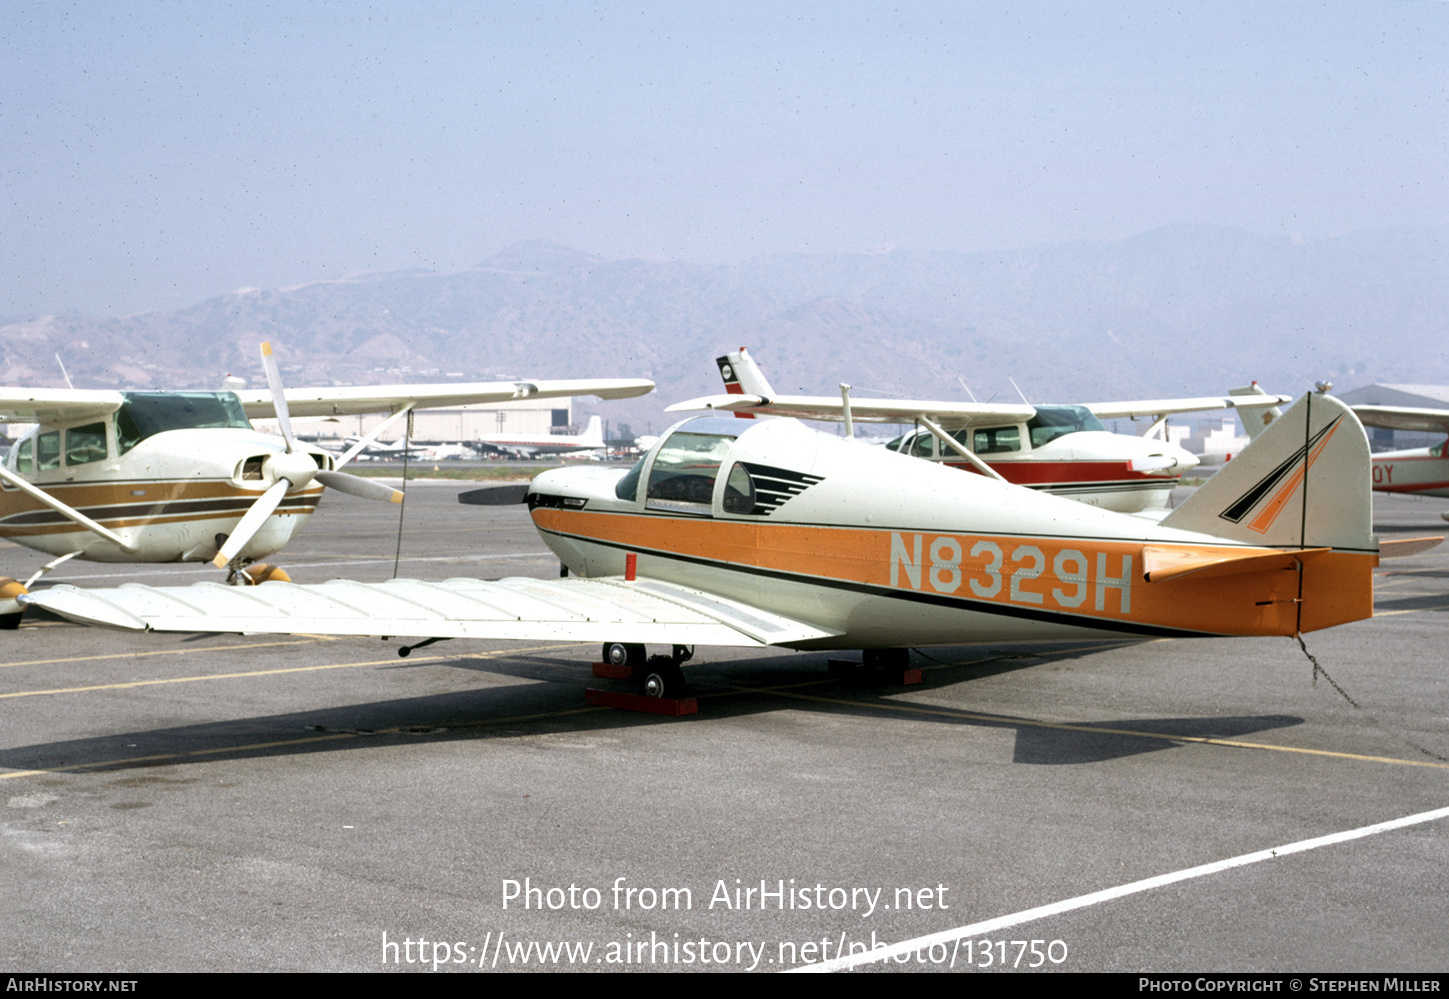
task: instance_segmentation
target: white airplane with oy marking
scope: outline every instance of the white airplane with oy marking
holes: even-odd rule
[[[1154,436],[1170,415],[1227,408],[1245,409],[1245,420],[1257,420],[1259,412],[1292,400],[1287,396],[1269,396],[1254,385],[1226,396],[1070,405],[1044,405],[852,398],[843,384],[841,397],[790,396],[776,393],[745,348],[716,358],[727,393],[669,405],[668,411],[711,409],[747,416],[761,414],[846,422],[849,429],[854,422],[915,423],[923,427],[886,445],[897,451],[1107,509],[1157,518],[1165,516],[1171,491],[1199,461],[1198,456]],[[1143,437],[1106,432],[1102,419],[1150,417],[1155,421]]]
[[[238,392],[142,392],[0,388],[0,418],[38,424],[13,445],[0,464],[0,537],[58,557],[47,569],[71,557],[104,562],[213,561],[235,580],[252,581],[276,570],[252,564],[283,547],[316,506],[324,487],[371,499],[398,502],[402,494],[391,487],[339,471],[359,451],[357,447],[340,457],[298,442],[290,431],[290,415],[323,416],[391,411],[376,434],[417,408],[526,398],[591,394],[620,399],[652,390],[649,380],[604,380],[282,389],[269,343],[262,348],[270,389]],[[27,585],[0,579],[0,626],[18,626],[20,612],[14,599]],[[256,433],[248,417],[278,418],[282,437]]]
[[[1442,497],[1449,497],[1449,437],[1432,447],[1379,452],[1372,455],[1373,490],[1388,493]],[[1449,410],[1375,405],[1353,406],[1355,413],[1364,425],[1397,430],[1449,434]],[[1440,517],[1449,521],[1449,511],[1443,511]]]
[[[1330,396],[1306,396],[1160,524],[1092,507],[811,430],[795,420],[749,421],[700,416],[674,426],[633,469],[564,468],[535,477],[525,495],[536,529],[574,577],[561,579],[333,581],[315,586],[268,581],[244,593],[229,587],[86,589],[60,585],[20,598],[77,621],[120,629],[538,640],[600,642],[607,662],[632,668],[644,694],[673,697],[682,687],[681,664],[697,645],[866,650],[868,660],[900,664],[911,647],[1007,641],[1121,637],[1294,635],[1370,617],[1379,544],[1372,532],[1367,438],[1352,412]],[[649,644],[674,650],[671,655],[648,657]]]

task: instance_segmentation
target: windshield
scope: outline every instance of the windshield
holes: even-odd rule
[[[650,476],[646,499],[669,503],[706,506],[710,503],[719,466],[735,437],[679,431],[669,437],[656,455]]]
[[[124,453],[144,439],[171,430],[201,428],[208,429],[223,428],[252,429],[237,395],[230,392],[123,392],[125,401],[116,415],[117,438],[120,452]]]
[[[1105,431],[1105,427],[1085,406],[1038,406],[1034,417],[1027,423],[1032,447],[1040,447],[1054,439],[1071,433],[1083,431]]]

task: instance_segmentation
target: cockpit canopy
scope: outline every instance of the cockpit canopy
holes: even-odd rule
[[[39,427],[14,445],[5,459],[7,466],[22,474],[52,471],[65,467],[72,467],[104,460],[111,455],[124,455],[143,440],[168,431],[186,429],[252,429],[238,397],[233,392],[122,392],[123,402],[108,421],[97,421],[55,429]],[[107,433],[114,427],[114,451]]]
[[[719,471],[728,451],[742,431],[739,421],[716,417],[699,417],[680,424],[668,434],[617,483],[615,494],[619,499],[637,501],[641,475],[652,456],[645,502],[652,508],[708,513]],[[726,484],[724,510],[730,513],[748,513],[754,508],[754,491],[747,472],[741,465],[735,465]]]
[[[198,392],[122,392],[125,401],[115,415],[119,453],[124,454],[142,440],[163,432],[181,429],[216,429],[221,428],[252,429],[238,396],[230,392]]]

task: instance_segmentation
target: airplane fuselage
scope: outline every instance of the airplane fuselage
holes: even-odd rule
[[[113,420],[106,435],[97,435],[93,455],[70,446],[51,447],[45,436],[56,433],[60,442],[75,428],[39,427],[19,441],[5,458],[5,467],[134,545],[131,551],[92,532],[7,481],[0,486],[0,537],[58,557],[75,551],[83,559],[105,562],[207,561],[217,553],[219,536],[227,536],[261,493],[274,483],[264,473],[265,460],[286,450],[281,439],[241,428],[177,429],[154,434],[118,453]],[[314,483],[288,494],[242,554],[248,558],[264,557],[283,547],[315,509],[323,487]],[[313,458],[321,468],[331,459],[319,450]]]
[[[1373,490],[1381,492],[1444,497],[1449,495],[1449,445],[1447,441],[1430,448],[1418,448],[1372,454],[1372,472]]]
[[[769,421],[742,438],[711,447],[700,433],[694,456],[670,435],[630,473],[605,470],[557,470],[535,478],[529,501],[535,525],[551,549],[576,575],[622,575],[633,553],[638,574],[724,596],[838,632],[844,637],[797,643],[799,647],[891,647],[908,633],[915,645],[1119,635],[1283,635],[1369,614],[1373,554],[1331,552],[1304,566],[1302,578],[1263,548],[1264,568],[1226,588],[1212,576],[1147,582],[1143,572],[1151,559],[1236,557],[1249,546],[1194,532],[1170,529],[979,477],[959,477],[944,469],[859,443],[812,434],[791,421]],[[1315,608],[1329,607],[1322,622],[1297,617],[1304,593]],[[801,456],[788,470],[769,464],[769,456],[793,451]],[[1355,584],[1342,589],[1342,570],[1351,574]]]
[[[973,452],[1007,482],[1118,513],[1166,512],[1171,491],[1181,482],[1182,475],[1199,464],[1197,457],[1177,446],[1157,440],[1091,430],[1073,431],[1032,447],[1025,426],[1008,438],[997,436],[998,428],[975,432],[976,443],[1005,438],[1015,450],[989,451],[979,448]],[[927,435],[918,435],[917,455],[955,468],[981,474],[972,464],[937,441],[927,447]]]

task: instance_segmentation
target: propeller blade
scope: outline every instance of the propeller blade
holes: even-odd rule
[[[273,402],[275,414],[289,454],[297,450],[290,423],[290,417],[278,367],[270,342],[266,341],[261,344],[262,360]]]
[[[530,483],[517,483],[480,488],[457,494],[459,503],[467,505],[510,505],[524,502]]]
[[[213,564],[224,569],[252,539],[270,517],[293,484],[283,477],[259,497],[237,524],[213,560]]]
[[[395,503],[402,503],[404,493],[384,483],[337,471],[318,471],[313,478],[328,488],[364,499]]]

